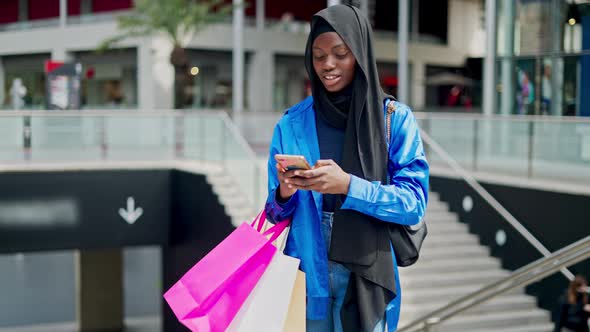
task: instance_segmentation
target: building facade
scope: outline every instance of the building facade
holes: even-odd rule
[[[569,115],[590,116],[590,0],[497,0],[497,56],[496,66],[497,98],[496,105],[501,114]]]
[[[133,11],[133,0],[5,0],[0,3],[0,108],[10,109],[10,88],[15,78],[21,78],[27,88],[24,108],[45,109],[45,80],[43,66],[44,60],[73,61],[83,64],[82,95],[82,109],[116,108],[169,109],[173,107],[173,67],[169,64],[170,44],[162,35],[122,41],[115,49],[99,54],[94,51],[102,40],[117,34],[116,16]],[[460,77],[471,75],[465,71],[467,60],[481,58],[484,54],[483,0],[449,0],[432,2],[411,1],[409,58],[410,74],[410,100],[405,101],[417,109],[446,106],[478,107],[478,74],[466,85],[472,96],[462,104],[451,98],[454,86],[465,89]],[[242,37],[245,55],[244,82],[244,110],[255,112],[280,111],[302,99],[306,94],[309,85],[303,62],[309,20],[314,13],[327,5],[327,1],[305,0],[296,2],[249,0]],[[187,46],[193,78],[186,108],[214,108],[231,109],[232,96],[232,26],[229,20],[209,27],[194,36]],[[397,90],[397,1],[369,0],[363,7],[375,27],[375,45],[380,75],[384,89],[395,94]],[[431,81],[431,77],[445,72],[455,74],[450,78]],[[255,10],[262,4],[264,11]]]

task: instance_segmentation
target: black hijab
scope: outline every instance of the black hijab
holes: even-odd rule
[[[384,124],[384,99],[392,97],[385,94],[380,87],[372,41],[372,30],[368,21],[357,8],[345,5],[335,5],[327,8],[315,14],[311,22],[311,29],[305,53],[305,64],[310,78],[315,111],[332,126],[345,130],[344,147],[340,166],[344,171],[370,181],[380,181],[387,184],[387,147]],[[389,240],[388,226],[383,222],[356,211],[340,209],[342,198],[336,205],[329,258],[343,264],[352,272],[344,304],[341,313],[341,318],[345,331],[372,331],[377,322],[384,318],[386,306],[395,297],[395,278]],[[327,92],[314,70],[312,60],[312,50],[313,42],[318,35],[329,31],[336,31],[352,52],[356,60],[355,77],[348,88],[332,96]]]

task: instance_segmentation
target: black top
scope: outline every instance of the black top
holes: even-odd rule
[[[344,135],[345,133],[343,129],[337,128],[332,126],[328,123],[316,112],[316,126],[321,159],[331,159],[338,164],[340,164],[342,159],[342,152],[344,144]],[[328,212],[334,212],[337,200],[339,195],[329,194],[323,194],[323,203],[322,210]]]

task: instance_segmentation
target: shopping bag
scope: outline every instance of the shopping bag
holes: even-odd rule
[[[282,332],[299,332],[306,331],[306,288],[305,273],[301,271],[297,271],[297,275],[294,286],[290,301],[290,303],[286,321]]]
[[[289,308],[293,288],[295,284],[300,260],[289,256],[285,255],[279,250],[275,254],[269,266],[248,298],[228,328],[227,332],[281,332],[285,323]]]
[[[224,332],[247,298],[270,263],[277,249],[272,243],[283,231],[288,226],[289,221],[280,222],[262,234],[260,232],[267,214],[263,211],[251,224],[244,223],[237,228],[226,238],[197,263],[176,283],[163,296],[180,322],[192,331],[199,332]]]

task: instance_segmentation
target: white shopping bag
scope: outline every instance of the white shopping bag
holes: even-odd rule
[[[302,332],[306,331],[306,288],[305,273],[301,271],[298,271],[290,302],[289,310],[283,331],[284,332]]]
[[[271,262],[256,286],[242,306],[226,331],[233,332],[276,332],[283,331],[289,310],[293,291],[298,273],[298,269],[300,260],[283,254],[279,249],[274,256]]]

